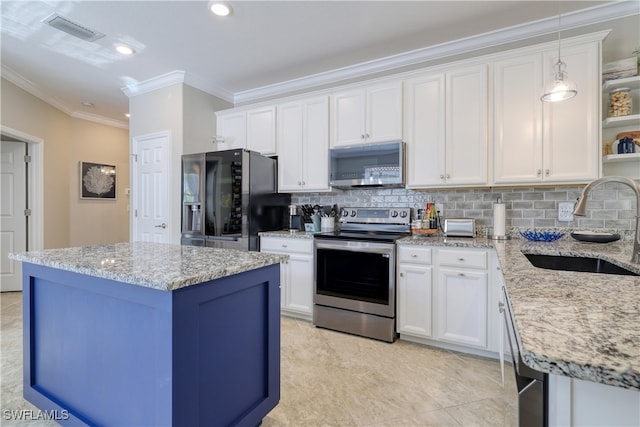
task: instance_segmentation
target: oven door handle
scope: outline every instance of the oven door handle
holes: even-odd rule
[[[355,242],[355,244],[341,243],[336,243],[316,242],[315,249],[341,250],[345,251],[373,253],[380,254],[388,258],[394,251],[395,244],[381,244],[366,242]]]

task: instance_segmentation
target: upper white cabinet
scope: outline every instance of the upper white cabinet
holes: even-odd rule
[[[404,124],[408,163],[407,188],[475,186],[487,184],[487,162],[488,158],[487,145],[487,65],[474,65],[436,73],[426,74],[405,81],[405,117]]]
[[[278,121],[278,192],[284,192],[329,191],[329,157],[328,153],[329,145],[329,100],[327,95],[318,97],[290,102],[278,105],[277,113]]]
[[[541,91],[547,81],[553,78],[552,71],[558,56],[557,47],[546,51],[525,53],[494,62],[494,107],[493,184],[580,183],[596,179],[599,174],[600,135],[599,130],[599,43],[591,43],[563,45],[561,55],[570,79],[576,82],[579,94],[571,99],[556,103],[545,103],[540,100]]]
[[[364,143],[370,143],[402,139],[402,81],[395,81],[382,84],[352,89],[336,93],[331,96],[332,102],[332,109],[331,124],[332,130],[331,147],[345,146]]]
[[[215,145],[215,151],[231,149],[244,148],[258,152],[264,155],[274,155],[277,153],[276,148],[276,108],[274,104],[269,106],[259,107],[248,110],[228,110],[216,112],[217,138]]]
[[[222,111],[220,112],[216,112],[216,138],[214,151],[218,151],[230,149],[246,148],[246,111]]]

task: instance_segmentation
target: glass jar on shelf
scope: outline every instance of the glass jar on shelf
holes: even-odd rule
[[[630,90],[631,88],[623,87],[612,90],[609,95],[609,117],[613,117],[626,116],[632,114],[632,100]]]

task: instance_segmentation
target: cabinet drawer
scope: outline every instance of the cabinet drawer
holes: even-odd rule
[[[313,252],[313,240],[311,239],[285,238],[271,237],[260,237],[260,252],[267,252],[302,253],[311,255]]]
[[[416,246],[398,246],[398,262],[401,263],[427,264],[431,264],[432,251],[431,248],[427,248]]]
[[[488,255],[486,251],[463,250],[455,249],[457,250],[443,249],[439,249],[439,265],[471,268],[486,269],[488,262]]]

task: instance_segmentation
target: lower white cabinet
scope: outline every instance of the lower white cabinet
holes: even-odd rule
[[[281,264],[281,310],[283,314],[308,320],[312,320],[313,308],[313,239],[262,236],[260,240],[262,252],[285,254],[289,255],[289,260]]]
[[[490,266],[496,261],[491,249],[465,248],[452,248],[432,246],[408,245],[399,245],[398,250],[397,287],[397,331],[405,338],[419,342],[479,354],[496,356],[499,348],[499,329],[498,300],[499,292],[494,290],[491,281]]]
[[[433,292],[432,285],[433,269],[431,265],[431,248],[417,246],[399,246],[398,250],[397,289],[397,332],[406,333],[426,337],[432,337],[432,307],[433,301],[432,296]]]

